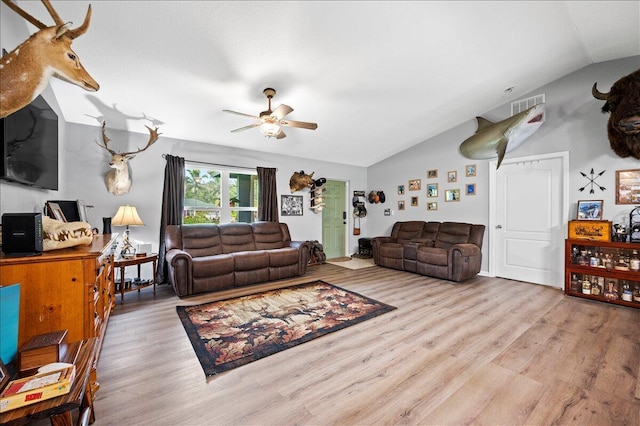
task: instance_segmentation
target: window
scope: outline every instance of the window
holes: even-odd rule
[[[218,166],[208,166],[200,164],[186,164],[185,171],[185,186],[183,224],[210,223],[218,224],[240,222],[249,223],[257,221],[258,189],[257,172],[252,171],[228,169]]]

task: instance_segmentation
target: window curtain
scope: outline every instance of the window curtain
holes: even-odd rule
[[[167,225],[180,225],[182,222],[182,218],[184,207],[184,191],[185,169],[185,159],[165,154],[166,162],[164,178],[164,183],[160,229],[160,236],[158,258],[158,265],[156,277],[158,283],[165,283],[168,276],[168,267],[165,260],[165,230]]]
[[[259,191],[258,214],[258,221],[267,221],[278,222],[279,218],[277,194],[277,190],[276,173],[277,169],[273,168],[269,168],[257,167],[257,171]]]

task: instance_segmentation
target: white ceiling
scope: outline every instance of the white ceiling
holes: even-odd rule
[[[558,78],[593,63],[640,55],[640,2],[636,1],[476,1],[472,2],[328,1],[92,1],[93,15],[89,31],[72,44],[85,67],[102,87],[94,94],[55,79],[51,84],[66,121],[98,126],[104,118],[108,127],[145,133],[151,119],[166,137],[363,166],[368,166],[471,119]],[[257,128],[234,134],[229,131],[253,123],[251,118],[221,112],[224,108],[257,115],[268,107],[262,90],[272,86],[278,92],[273,101],[273,109],[282,103],[295,108],[287,119],[319,123],[316,131],[286,127],[286,139],[266,139]],[[63,20],[81,24],[90,1],[51,1]],[[17,1],[20,6],[48,25],[53,22],[40,2]],[[3,3],[2,13],[14,13]],[[29,34],[36,29],[25,22]],[[10,51],[16,46],[1,46]]]

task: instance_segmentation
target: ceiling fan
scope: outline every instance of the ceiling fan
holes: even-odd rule
[[[286,126],[314,130],[318,127],[316,123],[286,120],[282,119],[294,110],[291,107],[283,104],[279,106],[273,111],[271,109],[271,100],[276,94],[275,89],[270,88],[266,88],[263,92],[268,99],[268,110],[260,112],[259,116],[228,110],[222,110],[226,112],[258,119],[258,122],[230,131],[237,132],[257,127],[268,137],[274,137],[277,139],[281,139],[287,136],[281,127]]]

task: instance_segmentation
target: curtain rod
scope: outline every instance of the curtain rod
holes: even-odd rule
[[[185,159],[185,162],[199,164],[214,166],[218,166],[230,168],[239,169],[250,170],[255,171],[257,168],[244,167],[242,166],[231,165],[216,163],[207,162],[192,160]],[[166,154],[162,154],[162,157],[166,159]],[[276,167],[276,171],[278,170]]]

